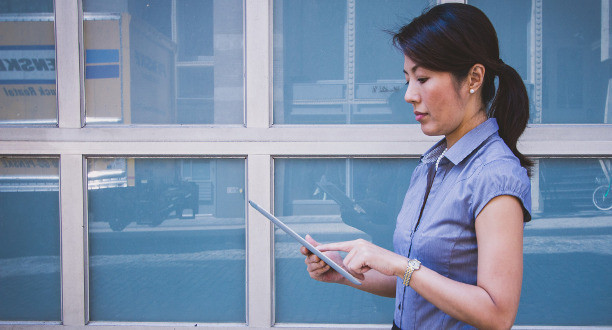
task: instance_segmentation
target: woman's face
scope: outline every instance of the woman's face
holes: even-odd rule
[[[421,128],[424,133],[431,136],[440,135],[446,135],[449,147],[469,130],[465,131],[466,125],[469,126],[474,113],[468,109],[469,89],[466,82],[457,85],[451,73],[432,71],[416,65],[411,59],[405,56],[404,69],[405,76],[408,86],[405,96],[406,102],[413,104],[415,119],[421,124]]]

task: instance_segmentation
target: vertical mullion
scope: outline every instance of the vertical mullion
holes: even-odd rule
[[[82,29],[79,24],[80,8],[80,0],[55,0],[55,28],[56,50],[57,97],[58,109],[58,123],[60,128],[82,128],[81,101],[81,81],[82,73],[80,57],[80,41],[82,33]]]
[[[249,0],[244,2],[245,7],[245,94],[246,118],[245,123],[247,128],[271,128],[271,90],[272,86],[270,66],[272,62],[272,54],[271,41],[272,26],[271,12],[273,0]],[[269,221],[252,208],[247,205],[247,320],[249,327],[268,328],[273,325],[273,313],[272,234],[272,227]],[[271,209],[271,168],[272,164],[270,155],[248,155],[247,164],[247,189],[249,198],[267,209]]]
[[[272,54],[270,38],[272,21],[271,16],[272,0],[249,0],[244,2],[245,7],[245,94],[246,118],[245,123],[247,128],[269,128],[271,124],[271,93],[270,64],[272,60]],[[249,327],[268,328],[273,325],[272,258],[271,225],[265,218],[247,205],[247,319]],[[271,160],[270,155],[249,155],[247,161],[247,189],[248,197],[269,210],[271,206]]]
[[[272,242],[272,228],[271,223],[254,209],[247,205],[247,295],[248,327],[263,328],[271,327],[273,323],[273,315],[272,308],[273,303]],[[270,211],[272,204],[272,182],[271,169],[272,163],[270,155],[249,155],[247,161],[247,183],[248,199],[252,200]]]
[[[245,82],[246,96],[246,126],[250,128],[266,128],[270,127],[271,121],[271,109],[270,100],[271,92],[270,65],[272,57],[270,38],[272,21],[270,12],[272,0],[249,0],[245,2],[245,11],[246,67],[246,78]]]
[[[85,297],[84,234],[84,201],[83,194],[84,190],[83,179],[83,157],[79,154],[63,154],[60,158],[60,217],[61,225],[60,230],[61,242],[62,321],[64,325],[75,326],[86,324]]]
[[[84,257],[84,236],[83,159],[81,154],[62,154],[60,158],[60,193],[61,277],[62,299],[62,320],[64,325],[75,326],[81,326],[86,323]],[[80,58],[82,29],[79,24],[81,0],[55,0],[54,6],[55,17],[56,60],[58,119],[59,129],[77,129],[82,127],[82,110],[81,85],[82,71]]]

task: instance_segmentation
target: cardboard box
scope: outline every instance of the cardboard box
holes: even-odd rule
[[[85,89],[86,123],[157,124],[175,124],[174,60],[176,47],[169,38],[159,33],[152,27],[125,14],[90,16],[84,21],[85,71]],[[55,49],[53,21],[49,20],[0,21],[0,124],[57,124]]]
[[[0,21],[0,123],[13,124],[57,124],[56,84],[54,33],[53,34],[54,25],[52,21]]]
[[[97,20],[94,16],[84,22],[85,46],[85,94],[87,123],[159,124],[175,124],[174,61],[176,48],[172,41],[144,22],[131,18],[127,13]]]

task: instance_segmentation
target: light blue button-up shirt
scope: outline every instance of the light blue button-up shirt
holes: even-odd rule
[[[441,156],[447,145],[444,138],[423,155],[412,176],[411,182],[398,218],[394,236],[394,248],[396,253],[421,261],[423,265],[453,280],[475,285],[477,281],[477,244],[475,228],[475,219],[488,202],[496,196],[509,195],[518,197],[524,209],[524,221],[530,221],[531,199],[530,182],[526,171],[498,134],[498,125],[496,119],[489,119],[465,135]],[[401,329],[427,329],[472,328],[466,324],[452,318],[424,299],[411,288],[403,285],[402,280],[398,278],[396,286],[396,299],[394,321]],[[440,157],[438,169],[435,164]]]

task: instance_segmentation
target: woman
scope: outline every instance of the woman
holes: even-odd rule
[[[394,235],[394,253],[363,240],[318,245],[310,236],[306,237],[322,251],[326,252],[363,281],[359,289],[383,296],[395,297],[394,328],[408,329],[419,328],[510,328],[516,316],[519,302],[522,278],[522,251],[523,223],[530,220],[530,187],[528,175],[531,162],[517,150],[516,143],[526,126],[529,114],[527,93],[520,76],[500,59],[497,36],[491,23],[481,11],[472,6],[454,3],[436,6],[406,25],[393,37],[394,43],[405,54],[404,71],[408,87],[404,99],[413,105],[415,117],[426,135],[445,135],[443,139],[424,154],[414,172],[398,218]],[[352,285],[317,257],[301,247],[310,276],[316,280]],[[333,250],[348,252],[344,260]],[[495,90],[494,78],[499,78],[499,88]]]

